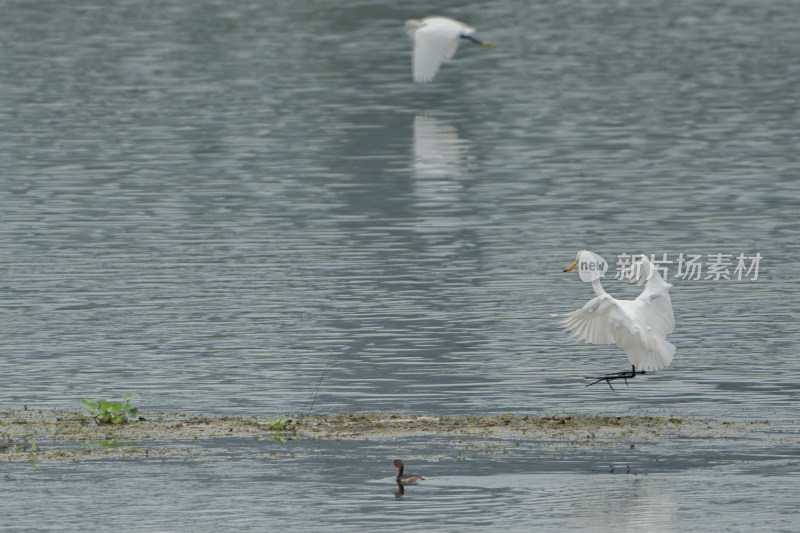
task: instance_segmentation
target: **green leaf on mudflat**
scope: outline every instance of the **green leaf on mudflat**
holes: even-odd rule
[[[88,398],[84,398],[82,401],[82,405],[89,411],[94,411],[98,409],[101,400]]]
[[[105,402],[100,405],[100,410],[108,412],[112,414],[115,414],[121,411],[123,406],[121,403],[113,402]]]

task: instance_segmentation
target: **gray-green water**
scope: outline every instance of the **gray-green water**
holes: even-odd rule
[[[4,2],[0,16],[0,314],[0,404],[78,408],[81,397],[139,392],[142,409],[228,413],[299,412],[330,357],[315,411],[386,410],[438,413],[568,412],[791,419],[798,409],[798,242],[800,195],[800,9],[791,1],[495,2],[442,5],[435,11],[473,24],[497,50],[463,45],[430,87],[412,84],[403,20],[433,14],[423,2],[220,2]],[[762,256],[757,280],[680,280],[670,269],[678,351],[671,367],[620,389],[583,388],[583,376],[624,369],[628,361],[617,348],[572,344],[558,328],[556,316],[581,306],[592,294],[590,287],[562,270],[585,247],[614,262],[619,253],[730,255]],[[331,516],[358,515],[354,527],[392,517],[362,498],[393,498],[381,486],[365,483],[384,473],[384,453],[365,471],[358,451],[345,449],[337,458],[352,470],[344,487],[308,473],[298,480],[261,477],[246,459],[219,463],[219,479],[186,462],[125,465],[127,491],[146,490],[153,469],[188,495],[241,468],[241,483],[253,488],[280,481],[272,493],[230,502],[218,495],[213,504],[250,514],[246,527],[270,520],[265,507],[289,506],[300,494],[338,494]],[[786,516],[791,508],[771,499],[778,485],[796,482],[797,461],[769,474],[714,469],[637,478],[644,488],[612,487],[608,490],[667,493],[669,512],[653,514],[650,530],[678,530],[686,493],[703,484],[699,508],[714,508],[716,492],[746,481],[746,501],[770,502],[770,515]],[[528,500],[543,497],[556,515],[567,512],[575,498],[612,515],[602,522],[542,522],[556,528],[611,529],[629,523],[600,501],[583,469],[544,476],[522,459],[497,468],[531,478],[494,476],[484,484],[513,492],[519,483],[570,494],[562,500],[535,492],[490,503],[505,506],[498,526],[539,524]],[[59,507],[43,506],[56,492],[71,507],[88,485],[107,478],[117,465],[47,465],[7,484],[3,509],[36,504],[43,524],[65,527]],[[436,527],[458,529],[458,513],[486,514],[486,501],[450,495],[404,499]],[[144,523],[143,529],[190,529],[190,504],[177,501],[172,525]],[[754,529],[759,514],[715,516],[730,528]],[[631,297],[637,290],[609,278],[609,293]],[[83,529],[85,515],[67,513],[69,529]],[[227,523],[223,512],[209,515],[209,530]],[[135,511],[120,518],[123,529],[135,529]],[[301,461],[291,468],[319,470]]]

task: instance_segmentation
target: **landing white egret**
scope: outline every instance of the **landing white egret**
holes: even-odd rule
[[[632,365],[632,370],[597,378],[592,384],[605,381],[611,386],[611,380],[633,378],[637,375],[661,369],[671,364],[676,347],[665,339],[674,329],[674,317],[669,292],[671,285],[665,281],[646,256],[642,255],[623,272],[631,283],[645,284],[643,291],[635,300],[619,300],[606,293],[600,282],[601,274],[590,274],[599,270],[594,265],[604,261],[596,254],[581,249],[573,263],[563,270],[568,273],[578,265],[583,279],[588,272],[596,296],[581,308],[568,314],[562,322],[564,329],[572,332],[569,337],[595,344],[616,344],[626,353]]]
[[[433,80],[442,63],[452,58],[462,37],[485,47],[494,48],[493,44],[472,37],[476,30],[472,27],[448,17],[432,16],[419,20],[413,19],[406,21],[405,26],[413,42],[413,80],[418,83],[427,83]]]

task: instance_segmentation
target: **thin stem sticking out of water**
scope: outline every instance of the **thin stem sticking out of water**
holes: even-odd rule
[[[327,360],[323,371],[310,396],[306,401],[301,410],[302,415],[305,411],[306,406],[311,400],[311,404],[305,416],[309,416],[311,413],[315,404],[321,384],[327,372],[332,358],[334,354],[332,352]]]

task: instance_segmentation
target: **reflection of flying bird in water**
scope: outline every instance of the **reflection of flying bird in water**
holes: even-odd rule
[[[418,176],[427,178],[456,177],[462,173],[461,167],[464,149],[467,142],[460,139],[456,130],[452,125],[431,116],[423,115],[416,115],[413,124],[413,143],[414,171]]]
[[[619,300],[606,293],[600,282],[601,272],[590,275],[596,296],[581,308],[568,314],[562,323],[565,329],[572,332],[569,337],[595,344],[615,344],[624,350],[632,365],[632,370],[596,378],[592,384],[605,380],[611,387],[611,381],[617,379],[625,380],[650,371],[656,371],[669,365],[676,350],[675,346],[666,340],[666,336],[674,330],[674,318],[669,292],[670,284],[665,282],[646,256],[642,256],[623,272],[632,282],[645,283],[644,291],[634,300]],[[601,257],[594,253],[583,250],[578,252],[576,260],[563,271],[568,272],[580,265],[604,263]]]
[[[400,460],[395,460],[392,464],[397,468],[397,472],[396,481],[399,485],[416,485],[418,482],[426,479],[425,477],[420,475],[414,474],[403,475],[404,463]]]
[[[455,128],[449,124],[433,117],[418,114],[413,121],[413,153],[414,187],[420,204],[440,205],[457,203],[459,193],[464,189],[460,180],[464,175],[463,163],[464,155],[468,142],[460,139]]]
[[[491,44],[472,37],[476,30],[468,25],[447,17],[432,16],[417,20],[409,20],[404,24],[413,42],[413,55],[412,66],[414,82],[425,83],[432,81],[443,62],[452,58],[458,46],[460,39],[467,39],[473,42],[491,48],[495,46]]]

